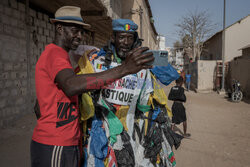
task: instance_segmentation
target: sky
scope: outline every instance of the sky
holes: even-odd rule
[[[211,21],[216,25],[214,32],[215,33],[223,29],[223,6],[224,0],[149,0],[151,7],[152,12],[155,26],[158,34],[162,35],[166,37],[166,47],[172,47],[175,41],[179,40],[179,36],[177,33],[177,27],[175,26],[181,18],[189,12],[196,11],[194,10],[201,11],[206,11],[209,13]],[[250,0],[226,0],[226,27],[234,23],[244,17],[250,14]]]

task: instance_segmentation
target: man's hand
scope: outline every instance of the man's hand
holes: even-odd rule
[[[154,61],[153,53],[151,52],[143,53],[149,49],[148,47],[138,47],[140,48],[135,48],[129,52],[127,56],[125,61],[122,64],[123,67],[127,74],[133,74],[138,72],[143,69],[147,69],[152,68],[152,67],[153,66],[145,64]]]
[[[55,78],[55,83],[57,83],[59,88],[61,88],[63,91],[68,97],[76,95],[93,90],[100,89],[114,81],[114,80],[119,79],[129,74],[134,74],[138,72],[143,69],[153,68],[149,65],[144,64],[154,60],[153,53],[150,52],[146,53],[142,53],[149,49],[146,47],[139,48],[133,49],[132,51],[128,53],[128,55],[122,65],[113,68],[102,72],[97,73],[89,74],[76,75],[72,69],[64,69],[58,72],[58,73]]]

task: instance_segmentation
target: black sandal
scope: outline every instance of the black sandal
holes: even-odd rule
[[[188,133],[186,134],[184,134],[183,136],[184,138],[188,138],[192,135]]]

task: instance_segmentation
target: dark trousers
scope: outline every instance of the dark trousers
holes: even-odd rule
[[[32,140],[31,143],[30,147],[31,159],[31,167],[78,167],[80,158],[79,147],[77,146],[61,146],[47,145],[36,142]]]

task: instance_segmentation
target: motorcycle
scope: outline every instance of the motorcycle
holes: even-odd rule
[[[243,96],[243,94],[241,90],[241,86],[239,82],[240,81],[234,80],[233,79],[232,91],[231,96],[231,100],[234,102],[240,102],[242,100]]]

